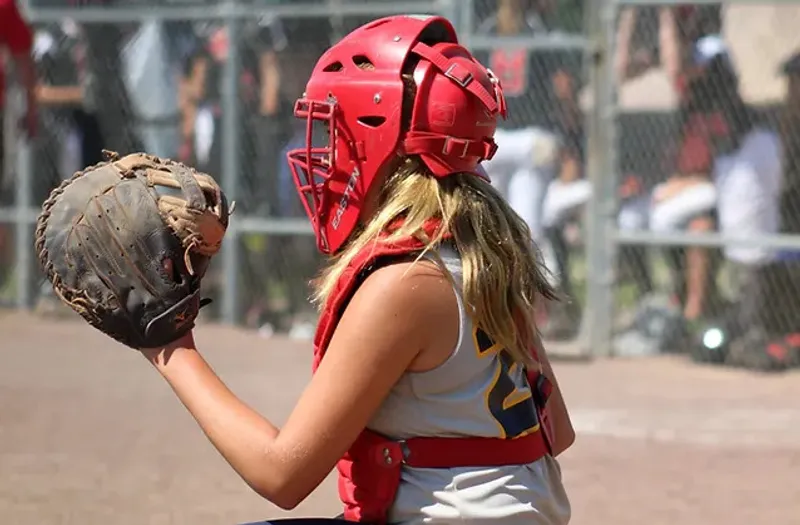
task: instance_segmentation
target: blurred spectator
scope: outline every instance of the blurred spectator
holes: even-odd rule
[[[554,258],[561,292],[572,302],[577,300],[572,283],[570,257],[571,250],[566,235],[569,222],[577,219],[578,212],[583,210],[592,193],[591,183],[585,178],[585,165],[584,150],[585,136],[583,124],[583,117],[578,104],[579,85],[576,78],[564,69],[558,69],[552,77],[553,89],[557,99],[557,110],[553,127],[559,138],[558,172],[556,178],[548,184],[542,210],[542,223]],[[575,307],[565,308],[560,316],[556,315],[548,325],[548,337],[569,337],[574,334],[580,320],[580,311]]]
[[[215,176],[222,176],[222,125],[223,113],[222,96],[225,78],[225,66],[229,53],[229,39],[226,26],[218,23],[211,23],[198,27],[200,44],[188,62],[188,69],[183,91],[184,129],[184,141],[190,141],[191,157],[199,169]],[[248,48],[242,48],[242,66],[237,85],[238,89],[237,98],[243,128],[239,130],[240,145],[247,146],[247,140],[254,135],[253,122],[249,117],[258,105],[259,94],[258,83],[258,68]],[[237,160],[244,179],[250,174],[253,157],[247,158],[247,151],[243,149],[239,153]],[[253,200],[246,198],[249,192],[237,187],[239,204],[247,209],[254,205]]]
[[[496,4],[490,12],[478,26],[476,32],[478,34],[496,36],[522,36],[546,33],[547,29],[538,13],[532,13],[528,0],[497,0],[493,2],[485,2],[489,5]]]
[[[183,39],[179,39],[182,45],[175,46],[180,49],[177,57],[181,68],[178,93],[178,101],[181,113],[180,132],[180,142],[178,157],[181,161],[196,164],[195,151],[195,139],[194,135],[197,106],[202,88],[197,71],[198,65],[196,59],[205,44],[201,30],[196,23],[191,23]]]
[[[544,13],[544,23],[546,27],[554,28],[558,31],[562,31],[571,34],[580,34],[584,32],[585,28],[585,19],[584,8],[587,3],[585,0],[535,0],[541,6],[538,13]]]
[[[582,212],[592,193],[592,185],[585,175],[584,145],[586,138],[578,98],[582,83],[582,50],[531,50],[515,48],[502,42],[504,36],[522,36],[552,35],[563,30],[559,25],[568,13],[581,21],[581,3],[576,1],[561,3],[544,0],[529,2],[518,0],[496,1],[497,11],[479,25],[479,31],[498,37],[498,45],[487,55],[488,64],[503,84],[509,108],[509,121],[502,123],[495,136],[499,147],[496,157],[485,165],[495,184],[506,194],[511,205],[525,219],[543,250],[547,264],[553,273],[555,283],[567,300],[550,306],[543,332],[547,337],[561,339],[573,336],[579,327],[580,313],[571,277],[571,256],[576,228]],[[621,229],[647,227],[648,200],[632,193],[625,196],[618,219]],[[643,294],[652,287],[645,265],[640,261],[633,268]]]
[[[691,51],[695,42],[704,35],[720,33],[722,24],[722,4],[701,5],[651,6],[624,7],[619,12],[619,16],[614,60],[618,82],[624,83],[648,72],[654,68],[662,67],[681,99],[685,83],[683,76],[686,68],[691,62]],[[622,196],[622,202],[626,209],[621,210],[620,225],[623,229],[637,229],[646,228],[649,221],[650,192],[661,180],[661,166],[653,166],[640,173],[629,175],[622,188],[628,193]],[[654,291],[647,254],[648,248],[644,246],[627,245],[621,247],[620,260],[622,272],[630,274],[636,284],[640,294],[648,294]],[[676,149],[668,147],[656,153],[658,157],[671,158],[666,164],[675,165]],[[698,218],[692,226],[698,229],[711,227]],[[628,188],[637,188],[633,195]],[[674,166],[666,171],[675,173]]]
[[[571,194],[570,184],[578,183],[582,172],[582,130],[576,95],[580,76],[581,52],[577,50],[533,50],[503,43],[505,37],[544,36],[554,29],[546,24],[552,6],[547,2],[537,2],[533,5],[522,0],[497,0],[495,12],[479,24],[477,32],[484,35],[496,37],[497,45],[487,52],[477,51],[476,56],[496,74],[502,84],[508,108],[508,119],[501,122],[495,136],[499,149],[494,158],[483,164],[494,184],[528,225],[537,242],[543,243],[545,234],[542,213],[548,186],[554,178],[561,177],[561,196]],[[564,309],[559,302],[556,311],[551,312],[549,325],[554,332],[571,333],[575,325],[576,312],[566,310],[574,307],[574,302],[566,302]],[[557,277],[565,295],[572,296],[567,269],[560,268]]]
[[[238,85],[242,131],[239,137],[242,187],[237,188],[240,204],[252,213],[260,215],[280,215],[281,186],[277,184],[279,170],[286,160],[280,157],[281,147],[290,140],[295,124],[292,111],[294,102],[304,89],[304,80],[316,61],[317,55],[304,50],[306,42],[292,42],[292,48],[288,46],[289,38],[301,39],[310,34],[319,35],[319,31],[309,32],[309,22],[302,21],[305,33],[294,30],[295,20],[283,21],[269,17],[247,24],[243,27],[241,53],[242,67]],[[214,174],[221,174],[221,129],[223,108],[221,97],[224,79],[224,68],[229,49],[226,27],[218,24],[198,28],[199,44],[188,62],[181,96],[184,115],[183,138],[189,146],[183,154],[184,158],[193,158],[199,168]],[[293,185],[291,199],[298,200]]]
[[[779,114],[780,134],[784,155],[783,182],[780,200],[780,215],[781,231],[786,234],[800,235],[800,53],[795,53],[781,65],[781,72],[787,79],[785,100]],[[797,293],[800,289],[800,250],[781,250],[776,260],[764,274],[764,294],[769,300],[770,305],[768,318],[765,323],[767,333],[778,340],[777,350],[788,347],[796,359],[800,358],[800,337],[790,335],[800,333],[800,297]],[[786,336],[784,342],[779,341]]]
[[[663,222],[669,223],[679,210],[699,209],[708,213],[697,213],[682,226],[695,231],[708,231],[714,227],[713,216],[708,215],[713,208],[714,189],[710,181],[710,157],[703,163],[696,159],[693,167],[689,161],[693,157],[698,157],[696,145],[705,143],[695,128],[706,128],[704,119],[688,109],[686,93],[686,73],[693,68],[693,52],[695,43],[705,35],[720,33],[722,23],[721,4],[698,5],[625,7],[620,12],[617,33],[615,64],[618,82],[624,83],[657,68],[663,68],[678,95],[681,116],[680,135],[677,139],[677,147],[668,146],[655,154],[671,159],[664,166],[671,179],[665,185],[653,180],[654,173],[659,179],[662,166],[655,166],[625,181],[639,187],[639,216],[631,214],[637,230],[650,224],[655,230],[664,229]],[[674,279],[682,310],[686,305],[689,318],[696,318],[707,304],[719,302],[710,298],[715,290],[713,279],[706,279],[706,275],[716,273],[711,266],[719,259],[712,257],[714,251],[691,247],[665,250],[674,270],[680,274]],[[649,294],[653,289],[646,246],[624,246],[620,257],[633,272],[632,276],[641,294]],[[682,194],[682,199],[670,199],[672,192],[684,189],[694,182],[699,183],[692,192]],[[687,266],[685,279],[683,272],[684,259]]]
[[[259,146],[268,157],[260,164],[262,170],[269,169],[268,173],[257,173],[259,185],[271,189],[269,201],[274,215],[288,217],[302,217],[304,213],[287,166],[285,154],[289,144],[305,138],[305,123],[295,118],[293,112],[295,102],[305,90],[305,84],[316,62],[331,41],[332,23],[329,18],[311,18],[262,20],[258,39],[258,50],[262,65],[262,99],[261,112],[264,137]]]
[[[328,18],[313,18],[285,19],[265,18],[259,21],[255,32],[248,33],[249,48],[259,71],[259,90],[258,105],[252,112],[257,141],[253,157],[256,162],[249,174],[249,184],[256,203],[255,213],[284,217],[305,217],[286,159],[286,153],[292,145],[305,140],[305,122],[295,118],[293,114],[294,103],[305,90],[305,84],[318,58],[330,42],[331,24]],[[251,273],[257,284],[251,287],[251,306],[247,316],[249,325],[283,330],[296,334],[309,331],[308,320],[315,315],[308,299],[308,282],[318,270],[319,258],[312,238],[303,236],[270,236],[265,243],[250,239]]]
[[[656,230],[690,229],[696,231],[708,231],[718,226],[721,231],[740,235],[749,232],[755,235],[777,232],[779,226],[778,203],[782,175],[781,170],[782,152],[777,136],[757,123],[753,111],[746,105],[738,91],[738,76],[724,42],[717,36],[707,36],[698,40],[694,47],[692,67],[686,70],[686,88],[683,109],[683,135],[676,174],[654,190],[651,227]],[[696,246],[681,251],[685,257],[686,274],[679,282],[685,283],[684,315],[689,322],[702,316],[709,305],[709,290],[713,290],[712,251]],[[752,247],[729,246],[724,249],[725,258],[746,265],[764,265],[772,258],[771,251]]]
[[[124,68],[121,54],[127,35],[133,34],[138,25],[123,26],[118,24],[100,23],[87,23],[80,26],[86,42],[85,65],[85,85],[91,86],[101,131],[107,148],[123,154],[144,149],[136,130],[137,118],[124,77]],[[91,0],[99,4],[106,4],[110,0]]]
[[[240,113],[239,147],[240,185],[236,190],[237,203],[249,215],[290,217],[303,213],[291,175],[287,170],[284,148],[304,125],[293,116],[294,101],[303,93],[305,82],[320,54],[329,43],[330,23],[327,19],[279,19],[268,17],[244,22],[240,35],[242,65],[237,97]],[[268,325],[273,329],[296,329],[294,316],[309,308],[307,282],[317,270],[313,238],[249,235],[242,236],[248,309],[246,323],[253,327]],[[181,158],[196,164],[199,169],[217,175],[222,171],[222,95],[225,62],[230,51],[226,26],[211,23],[196,26],[197,45],[186,62],[185,73],[180,90],[180,102],[183,115]]]
[[[222,22],[204,22],[193,25],[194,38],[192,44],[186,43],[183,76],[178,84],[177,101],[181,113],[179,157],[182,161],[195,165],[197,169],[218,178],[223,178],[222,140],[223,104],[222,97],[225,79],[224,69],[230,52],[227,27]],[[252,62],[243,55],[236,100],[239,105],[242,126],[237,131],[240,145],[244,145],[243,140],[253,134],[247,115],[251,109],[256,92],[253,76]],[[247,213],[253,204],[252,194],[242,188],[240,183],[239,188],[225,188],[236,199],[237,205]],[[222,284],[218,268],[212,268],[207,283],[207,294],[216,297]],[[246,179],[248,172],[246,149],[241,149],[236,156],[241,178]]]
[[[285,203],[288,197],[290,206],[297,200],[293,185],[287,189],[283,183],[282,168],[286,163],[280,149],[289,139],[292,127],[290,122],[293,101],[289,100],[292,77],[291,68],[281,67],[286,65],[286,59],[284,54],[288,52],[288,37],[283,21],[272,17],[262,17],[250,33],[248,41],[252,56],[257,66],[259,86],[257,109],[253,114],[256,141],[253,154],[254,168],[249,175],[250,179],[249,184],[258,203],[257,214],[264,215],[291,216]],[[298,64],[298,68],[303,69],[304,64]]]
[[[99,162],[104,144],[95,113],[96,109],[95,94],[85,70],[85,42],[79,26],[69,19],[60,23],[47,26],[36,31],[34,53],[39,73],[38,99],[43,127],[41,140],[36,144],[37,153],[34,159],[35,171],[37,175],[35,186],[35,200],[40,203],[59,182],[86,166]]]
[[[783,148],[777,134],[760,123],[754,111],[746,105],[739,92],[737,72],[724,42],[717,34],[699,38],[693,49],[691,67],[686,69],[685,97],[683,104],[683,136],[676,174],[654,190],[651,227],[656,230],[710,230],[716,227],[723,235],[757,238],[778,232],[781,226],[780,203],[783,174]],[[744,346],[753,347],[753,333],[764,334],[771,331],[773,308],[768,307],[769,285],[774,282],[777,253],[772,249],[731,244],[723,247],[721,255],[735,270],[740,297],[733,310],[733,324],[739,332],[728,334],[734,341],[733,346],[741,346],[741,341],[750,341]],[[697,326],[697,321],[721,315],[720,304],[712,294],[716,278],[715,250],[697,247],[669,249],[685,320],[692,326]],[[765,350],[761,347],[754,350],[763,354]]]
[[[636,77],[655,67],[662,66],[677,88],[682,83],[680,76],[685,64],[689,62],[693,44],[701,37],[722,32],[722,4],[686,5],[655,7],[626,7],[621,9],[618,26],[615,65],[618,81],[623,82]]]
[[[2,60],[3,52],[8,51],[13,62],[21,84],[25,91],[26,99],[26,112],[23,119],[23,128],[30,138],[35,136],[37,127],[36,102],[36,82],[35,67],[31,55],[33,40],[32,31],[20,15],[14,0],[0,0],[0,117],[2,116],[5,102],[4,81],[4,74],[5,66]],[[0,150],[0,164],[2,164],[2,150]]]
[[[5,78],[4,74],[6,66],[2,57],[9,55],[14,63],[16,73],[25,92],[26,100],[26,108],[22,123],[23,129],[29,137],[35,136],[37,129],[36,79],[35,68],[31,55],[33,40],[32,31],[21,17],[14,0],[0,0],[0,206],[11,204],[13,200],[11,169],[6,164],[4,152],[6,141],[4,136],[5,124],[4,112],[6,108]],[[0,225],[0,270],[14,268],[6,258],[10,256],[10,251],[5,249],[8,229],[5,225]],[[0,275],[0,284],[4,281]]]
[[[525,15],[525,24],[535,30],[544,30],[550,32],[564,32],[572,34],[582,33],[584,26],[584,18],[583,14],[584,0],[522,0],[517,6]],[[493,16],[501,5],[497,0],[474,0],[474,18],[479,21],[478,32],[488,34],[494,32],[492,28],[496,23]]]
[[[132,113],[135,117],[135,129],[142,142],[145,151],[155,155],[174,158],[178,154],[180,113],[179,106],[179,92],[180,68],[177,58],[171,53],[169,36],[167,32],[167,22],[152,19],[143,21],[139,26],[128,38],[122,49],[122,64],[124,68],[124,81],[130,97]]]
[[[221,174],[221,144],[220,129],[222,113],[221,104],[221,93],[222,69],[227,53],[227,36],[224,26],[216,25],[209,27],[201,45],[196,50],[194,55],[188,62],[185,109],[189,121],[183,131],[190,134],[186,139],[191,138],[191,158],[199,170],[218,176]]]
[[[660,64],[664,66],[671,78],[675,78],[679,69],[679,45],[673,7],[624,7],[620,12],[618,25],[615,64],[618,79],[622,82],[631,79]]]

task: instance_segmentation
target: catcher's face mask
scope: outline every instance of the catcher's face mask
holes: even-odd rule
[[[434,176],[443,177],[455,173],[473,173],[485,176],[477,167],[481,161],[491,158],[496,149],[493,139],[498,114],[505,114],[502,92],[496,78],[459,45],[452,25],[446,19],[430,16],[392,16],[370,22],[347,35],[320,58],[307,84],[305,93],[295,104],[294,115],[305,122],[305,146],[288,152],[288,161],[304,206],[313,226],[319,249],[324,253],[336,253],[357,225],[368,192],[378,178],[378,174],[396,157],[416,155]],[[413,98],[410,89],[405,82],[414,82]]]
[[[337,101],[331,97],[324,101],[316,101],[303,98],[296,102],[294,110],[295,117],[305,119],[305,134],[304,147],[292,150],[288,154],[288,160],[298,192],[305,210],[310,219],[317,239],[318,247],[324,254],[331,251],[328,239],[328,230],[325,226],[329,223],[330,201],[334,192],[340,195],[340,203],[346,193],[339,187],[339,178],[335,176],[337,172],[337,150],[335,146],[340,133],[347,135],[346,130],[336,128],[342,125],[336,119]]]

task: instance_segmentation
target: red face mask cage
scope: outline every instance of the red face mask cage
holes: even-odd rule
[[[292,150],[287,155],[290,168],[296,185],[302,197],[301,201],[310,220],[317,240],[318,249],[323,253],[329,253],[329,245],[323,225],[326,221],[328,186],[336,164],[335,152],[336,128],[335,118],[337,109],[335,99],[323,102],[305,99],[297,100],[294,110],[295,117],[306,119],[305,138],[305,147]],[[320,146],[313,145],[315,123],[321,123],[326,126],[327,136],[327,144]]]

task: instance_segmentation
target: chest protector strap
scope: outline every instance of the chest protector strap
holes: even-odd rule
[[[549,430],[545,404],[553,387],[545,376],[537,372],[528,372],[528,378],[538,409],[541,430],[516,439],[419,437],[401,441],[396,441],[365,428],[337,465],[339,495],[344,505],[344,518],[350,521],[384,525],[398,489],[403,465],[420,468],[485,467],[532,463],[550,452]],[[377,266],[389,260],[420,253],[425,246],[417,239],[410,238],[392,243],[383,243],[368,247],[356,256],[343,273],[323,310],[314,339],[313,372],[317,369],[341,315],[357,287]]]

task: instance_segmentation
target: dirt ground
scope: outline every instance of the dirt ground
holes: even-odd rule
[[[41,320],[21,314],[0,311],[0,516],[2,525],[135,525],[149,524],[226,525],[287,516],[331,516],[339,511],[332,477],[293,513],[285,513],[253,494],[213,449],[163,381],[135,352],[122,348],[81,322]],[[675,358],[561,363],[555,363],[578,429],[578,442],[562,459],[564,478],[572,499],[575,525],[748,525],[753,523],[800,524],[800,374],[761,376],[737,371],[697,367]],[[198,343],[221,377],[245,400],[277,422],[283,421],[309,375],[310,344],[279,338],[265,339],[241,330],[205,326],[197,330]]]

